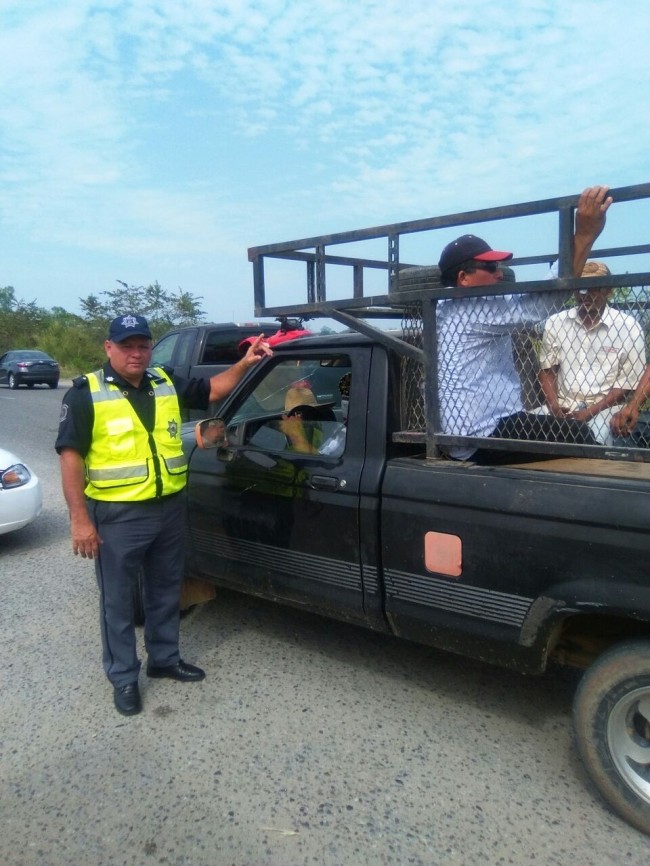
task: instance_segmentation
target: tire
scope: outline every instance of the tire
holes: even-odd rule
[[[592,780],[609,805],[629,823],[646,834],[650,834],[650,640],[631,640],[606,651],[584,674],[575,696],[573,716],[575,737],[578,751]]]
[[[17,377],[14,373],[10,373],[8,377],[8,385],[10,389],[17,389],[19,386],[19,382]]]
[[[35,384],[36,383],[31,382],[26,384],[28,389],[33,389]]]
[[[57,380],[56,382],[48,382],[50,389],[57,389],[59,384]]]
[[[142,571],[140,570],[132,586],[132,594],[133,606],[134,622],[136,626],[143,626],[145,621],[144,592],[144,584]]]

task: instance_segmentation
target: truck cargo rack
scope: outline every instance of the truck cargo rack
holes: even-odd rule
[[[634,310],[644,314],[646,340],[650,323],[650,272],[612,274],[607,277],[574,278],[571,273],[574,218],[579,195],[572,195],[355,230],[250,248],[248,254],[254,270],[255,316],[262,317],[296,316],[305,319],[325,317],[366,335],[397,352],[403,359],[408,391],[403,408],[404,429],[393,436],[394,442],[425,442],[428,457],[440,457],[440,446],[466,445],[521,452],[523,443],[513,440],[459,437],[442,433],[438,408],[436,306],[441,300],[514,294],[510,280],[492,286],[461,289],[441,286],[438,268],[429,264],[400,261],[400,240],[403,236],[457,227],[462,235],[462,227],[545,214],[556,214],[558,250],[511,259],[509,267],[558,263],[558,279],[516,281],[516,294],[556,291],[567,295],[579,288],[611,288],[633,297]],[[305,302],[287,305],[266,306],[265,265],[269,259],[302,263],[305,268]],[[530,441],[525,443],[526,452],[590,457],[647,461],[650,449],[635,447],[582,446]],[[350,276],[348,298],[332,300],[327,298],[327,273],[330,266],[348,268]],[[650,253],[650,243],[593,249],[589,259],[609,259]],[[650,198],[650,182],[610,190],[616,204]],[[384,240],[387,252],[384,259],[359,257],[356,253],[359,243]],[[385,272],[386,290],[384,294],[365,294],[368,271]],[[374,325],[373,321],[396,319],[416,325],[404,329],[403,340]],[[355,243],[355,255],[333,254],[330,248]],[[445,243],[432,241],[428,249],[441,249]],[[609,214],[615,220],[615,208]]]

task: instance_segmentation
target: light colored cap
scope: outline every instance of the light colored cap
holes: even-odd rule
[[[607,276],[611,275],[611,271],[605,263],[597,261],[588,261],[584,267],[581,276],[584,277],[592,277]]]

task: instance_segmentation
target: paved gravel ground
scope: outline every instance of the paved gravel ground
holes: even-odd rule
[[[0,389],[0,442],[23,456],[43,479],[45,511],[32,526],[0,538],[2,689],[0,832],[0,863],[4,866],[351,866],[514,864],[518,866],[598,866],[650,864],[650,841],[610,813],[591,787],[575,755],[570,733],[570,710],[576,675],[559,669],[533,679],[236,594],[220,592],[216,601],[196,609],[182,621],[183,656],[208,670],[206,682],[187,685],[141,678],[144,712],[128,720],[113,711],[111,691],[100,669],[96,590],[91,564],[72,557],[53,446],[61,392]]]

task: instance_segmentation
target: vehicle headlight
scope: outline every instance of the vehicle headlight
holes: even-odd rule
[[[28,483],[31,478],[31,474],[27,467],[22,464],[15,464],[0,473],[0,482],[3,489],[9,489],[19,487]]]

